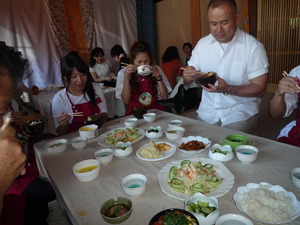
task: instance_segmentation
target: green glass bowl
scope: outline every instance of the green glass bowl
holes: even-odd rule
[[[100,213],[102,217],[105,221],[109,223],[114,224],[120,223],[128,219],[131,214],[133,209],[131,200],[125,197],[116,197],[106,201],[101,207],[100,209]],[[127,206],[129,210],[123,215],[116,217],[111,217],[107,216],[105,212],[110,208],[115,205],[117,205],[120,204]]]

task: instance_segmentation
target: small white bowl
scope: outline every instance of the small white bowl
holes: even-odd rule
[[[163,136],[163,132],[161,127],[159,126],[155,127],[151,126],[147,129],[146,133],[146,137],[150,139],[155,140],[161,138]]]
[[[94,159],[87,159],[89,160],[85,160],[78,163],[73,166],[73,173],[76,178],[81,182],[88,182],[94,180],[98,177],[100,170],[100,163],[98,160]],[[78,171],[84,168],[88,168],[90,167],[96,167],[91,170],[89,170],[86,172],[80,172]]]
[[[249,145],[240,145],[236,147],[235,150],[237,158],[243,163],[246,164],[254,162],[257,158],[258,153],[258,149],[256,147]]]
[[[137,126],[138,119],[136,118],[129,118],[127,119],[126,119],[124,123],[126,127],[131,128],[133,128]]]
[[[90,125],[86,125],[82,127],[79,128],[79,133],[80,137],[84,137],[89,138],[87,139],[93,138],[97,136],[97,132],[98,126],[94,124]]]
[[[144,120],[149,123],[154,122],[156,118],[156,113],[145,113],[143,116]]]
[[[231,225],[235,224],[242,225],[253,225],[253,224],[250,220],[243,216],[236,214],[227,214],[220,216],[216,221],[215,225]]]
[[[108,148],[104,149],[97,150],[94,154],[94,158],[100,161],[100,163],[102,166],[106,166],[107,165],[112,161],[113,157],[113,150]]]
[[[87,143],[87,139],[86,137],[82,137],[78,136],[80,137],[76,137],[72,139],[71,138],[71,143],[72,147],[78,150],[80,150],[84,148],[85,146],[86,148]]]
[[[170,127],[172,128],[167,128],[165,132],[167,139],[170,139],[168,140],[172,141],[178,140],[183,137],[185,130],[185,128],[181,127]]]
[[[121,185],[125,194],[131,197],[138,197],[142,195],[145,192],[147,180],[147,177],[142,174],[132,174],[125,176],[121,181]]]
[[[225,145],[215,144],[210,148],[209,153],[209,157],[214,160],[222,162],[227,162],[233,159],[233,154],[232,149],[230,145]]]
[[[66,139],[56,139],[58,140],[51,141],[46,144],[46,147],[49,152],[53,153],[57,153],[65,151],[67,148],[67,144],[68,140]]]
[[[171,127],[169,128],[174,127],[181,127],[183,122],[180,120],[172,120],[168,123],[168,127]]]
[[[126,158],[127,157],[132,153],[133,149],[130,142],[128,142],[124,143],[120,142],[115,145],[114,156],[118,157],[122,159]]]
[[[190,199],[186,200],[185,201],[185,210],[186,210],[193,214],[197,219],[199,223],[199,224],[212,225],[214,224],[217,219],[220,215],[219,207],[218,206],[218,200],[214,197],[207,197],[204,195],[200,193],[195,193]],[[198,201],[209,203],[209,207],[215,207],[216,209],[205,217],[205,216],[202,215],[193,211],[190,211],[188,205],[193,202],[193,203],[198,204]]]
[[[297,188],[300,188],[300,168],[294,168],[291,172],[291,177],[292,181]]]

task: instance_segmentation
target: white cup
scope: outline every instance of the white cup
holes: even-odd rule
[[[137,66],[137,71],[140,76],[146,76],[152,73],[152,67],[149,65],[142,65],[138,67]]]
[[[79,128],[79,133],[80,137],[85,137],[89,139],[97,136],[98,130],[98,126],[94,124],[90,124],[92,125],[87,125]]]

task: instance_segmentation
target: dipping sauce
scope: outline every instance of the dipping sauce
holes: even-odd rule
[[[183,131],[179,130],[169,130],[171,131],[167,131],[167,133],[181,133]]]
[[[88,166],[90,167],[85,167],[80,169],[75,172],[79,173],[82,173],[89,172],[99,167],[97,166]]]
[[[80,127],[80,131],[88,131],[95,130],[95,128],[85,127],[81,128]]]
[[[238,150],[239,153],[247,155],[251,155],[256,153],[256,151],[249,149],[242,149]]]
[[[294,174],[293,175],[298,179],[300,179],[300,173],[296,173]]]
[[[144,181],[140,179],[132,179],[128,181],[124,184],[125,187],[132,188],[136,188],[142,186],[144,183]]]

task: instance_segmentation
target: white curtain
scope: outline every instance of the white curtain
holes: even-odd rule
[[[0,0],[0,40],[6,42],[7,45],[14,47],[19,51],[23,53],[24,58],[26,58],[30,61],[33,73],[31,78],[23,81],[25,84],[30,87],[34,85],[41,87],[45,87],[51,84],[60,84],[59,60],[55,52],[55,47],[51,37],[51,34],[48,19],[43,0]]]
[[[97,40],[98,47],[103,48],[106,57],[110,59],[110,51],[113,46],[117,44],[121,45],[124,49],[128,55],[133,41],[137,41],[137,32],[136,9],[136,0],[93,0],[94,14],[95,23]]]
[[[25,58],[29,59],[33,72],[31,79],[24,80],[25,84],[30,87],[34,85],[41,87],[45,87],[52,84],[61,84],[59,64],[60,65],[59,59],[56,53],[49,21],[45,5],[44,0],[0,0],[0,40],[5,42],[10,46],[15,47],[18,51],[22,52]],[[103,48],[107,57],[110,58],[110,50],[113,45],[120,44],[128,54],[132,42],[137,39],[136,16],[136,0],[93,0],[93,4],[95,17],[95,23],[98,46]]]

